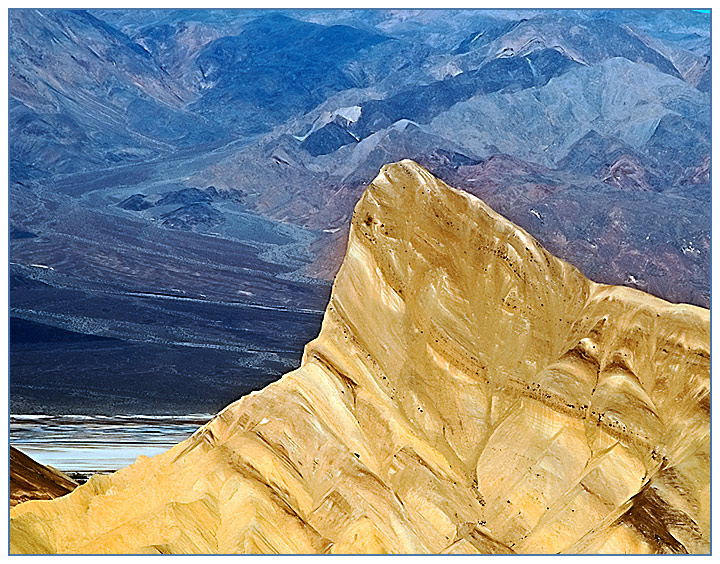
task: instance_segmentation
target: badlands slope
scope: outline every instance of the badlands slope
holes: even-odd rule
[[[10,489],[10,507],[27,500],[40,499],[52,499],[67,494],[77,487],[77,483],[71,478],[63,473],[49,466],[42,465],[24,453],[10,445],[9,451]]]
[[[636,290],[592,283],[573,267],[549,255],[533,238],[471,195],[449,187],[409,160],[384,167],[355,208],[345,261],[337,277],[319,337],[307,345],[302,366],[271,385],[230,405],[189,439],[153,459],[144,459],[110,476],[98,476],[57,501],[28,501],[11,510],[11,550],[15,552],[136,553],[313,553],[405,553],[708,552],[710,536],[709,395],[709,310],[672,304]]]

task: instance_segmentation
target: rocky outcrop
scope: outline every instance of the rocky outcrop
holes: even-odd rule
[[[51,467],[42,465],[14,447],[10,446],[10,507],[29,500],[47,500],[62,496],[70,492],[78,486],[77,482],[61,472]]]
[[[189,439],[153,459],[144,458],[111,476],[95,476],[68,496],[51,502],[27,502],[11,510],[11,551],[15,552],[134,553],[315,553],[509,553],[708,552],[710,535],[709,311],[693,306],[671,304],[634,289],[594,284],[573,267],[553,257],[530,236],[471,195],[449,187],[409,160],[384,167],[355,208],[345,259],[337,277],[319,336],[306,347],[302,366],[271,385],[230,405]]]

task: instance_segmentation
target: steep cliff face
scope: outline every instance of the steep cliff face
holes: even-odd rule
[[[384,167],[355,208],[345,261],[337,277],[319,337],[307,345],[302,366],[275,383],[232,404],[184,442],[154,459],[143,459],[111,476],[96,476],[68,496],[49,502],[27,502],[11,511],[11,549],[15,552],[265,552],[400,553],[481,552],[708,552],[709,533],[709,311],[693,306],[672,304],[633,289],[594,284],[573,267],[551,256],[530,236],[471,195],[449,187],[409,160]]]

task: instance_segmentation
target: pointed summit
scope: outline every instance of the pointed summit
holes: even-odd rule
[[[12,552],[163,552],[410,553],[705,552],[709,551],[709,311],[694,306],[674,305],[633,289],[598,285],[544,250],[532,237],[469,194],[449,187],[418,165],[408,160],[385,166],[355,207],[345,260],[337,276],[319,336],[306,346],[302,366],[269,386],[230,405],[187,440],[158,457],[143,460],[110,476],[96,476],[71,494],[53,502],[28,502],[11,510]]]

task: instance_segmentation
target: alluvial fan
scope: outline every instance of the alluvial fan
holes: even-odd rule
[[[271,385],[232,404],[191,437],[165,453],[106,476],[96,476],[62,499],[22,503],[11,511],[11,550],[15,552],[138,553],[313,553],[469,553],[698,553],[710,551],[709,311],[695,306],[672,304],[634,289],[594,284],[573,267],[553,257],[530,236],[471,195],[449,187],[409,160],[385,166],[355,208],[346,256],[335,283],[319,336],[306,346],[302,366]]]

